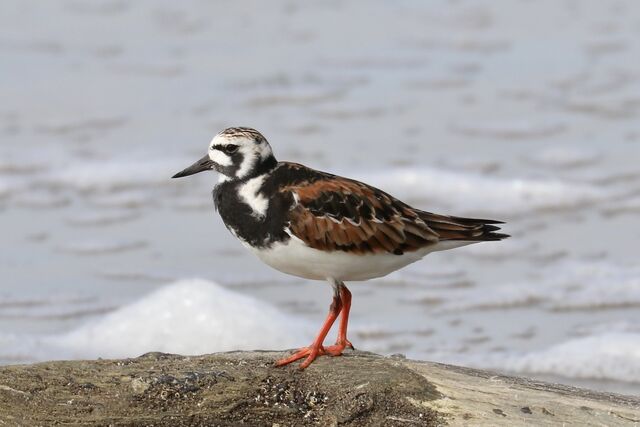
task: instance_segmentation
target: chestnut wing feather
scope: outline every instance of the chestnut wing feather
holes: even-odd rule
[[[359,182],[334,176],[328,176],[323,179],[290,185],[281,190],[293,194],[294,203],[288,215],[290,232],[313,248],[329,251],[341,250],[359,254],[374,253],[393,253],[399,255],[407,251],[412,251],[439,242],[439,236],[420,215],[416,210],[380,190]]]

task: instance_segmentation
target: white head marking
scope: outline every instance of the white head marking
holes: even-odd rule
[[[272,151],[270,146],[266,140],[259,132],[249,128],[228,128],[215,136],[212,140],[209,146],[209,158],[220,167],[216,169],[229,178],[234,178],[241,179],[248,176],[258,164],[272,156]],[[226,149],[230,147],[231,151]]]
[[[256,163],[257,159],[255,153],[254,147],[250,146],[242,146],[238,149],[243,155],[243,160],[240,166],[236,172],[236,177],[240,178],[244,177],[247,173],[251,171]]]
[[[231,166],[233,162],[232,161],[231,157],[226,154],[215,147],[220,147],[228,144],[228,142],[225,138],[218,134],[212,140],[210,144],[208,153],[211,160],[219,165],[224,166]]]

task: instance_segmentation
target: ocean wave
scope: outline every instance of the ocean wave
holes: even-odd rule
[[[158,351],[191,355],[225,351],[295,347],[304,344],[310,335],[306,322],[282,313],[268,304],[225,288],[215,283],[198,279],[177,281],[145,296],[138,300],[99,317],[69,332],[43,336],[7,334],[0,336],[0,360],[10,363],[14,361],[23,362],[54,359],[107,358],[134,357],[150,351]]]
[[[181,163],[179,160],[163,158],[151,159],[134,159],[128,158],[97,161],[78,161],[70,163],[65,167],[49,171],[41,176],[42,184],[49,186],[69,188],[82,191],[100,190],[105,191],[163,185],[168,183],[171,175],[184,164],[188,164],[188,159]]]
[[[94,255],[120,253],[126,251],[139,250],[147,247],[148,245],[147,241],[137,240],[107,240],[103,241],[96,240],[92,241],[67,242],[58,249],[63,252],[78,255]]]
[[[567,129],[567,125],[563,122],[553,121],[534,122],[528,121],[508,121],[492,122],[483,121],[479,122],[465,122],[457,123],[451,127],[456,132],[468,136],[479,137],[513,139],[538,138],[555,135],[563,132]]]
[[[582,147],[572,146],[549,146],[536,151],[528,156],[528,160],[532,161],[535,164],[554,170],[570,168],[576,168],[595,164],[604,157],[601,152],[595,150]]]
[[[539,276],[525,281],[499,284],[494,286],[480,286],[459,289],[455,292],[442,293],[438,288],[418,292],[413,297],[417,299],[438,299],[441,303],[441,312],[462,312],[470,310],[486,310],[538,306],[548,311],[585,311],[640,306],[640,268],[628,265],[616,264],[602,260],[594,261],[567,260],[538,270]]]
[[[426,201],[440,209],[445,208],[460,212],[477,212],[496,215],[502,217],[538,211],[569,209],[606,200],[613,196],[612,192],[607,191],[590,184],[560,180],[489,176],[467,172],[459,172],[436,168],[407,168],[384,171],[373,174],[356,174],[356,178],[377,186],[396,196],[418,201]]]
[[[489,356],[480,362],[482,366],[526,374],[547,374],[570,378],[608,380],[613,380],[636,383],[640,383],[640,334],[629,332],[604,332],[598,334],[572,339],[552,346],[546,349],[522,354],[498,355]]]
[[[413,167],[384,169],[379,172],[349,171],[346,175],[372,184],[394,195],[417,203],[429,202],[429,209],[438,210],[444,209],[462,213],[470,212],[506,216],[546,210],[564,210],[610,200],[620,195],[620,191],[579,180],[539,178],[520,176],[490,176],[476,172],[424,166],[419,168]],[[74,191],[98,207],[138,208],[168,201],[179,208],[198,208],[210,206],[210,198],[204,194],[201,199],[191,195],[213,186],[215,178],[190,180],[189,185],[190,191],[185,193],[180,190],[185,183],[168,179],[175,172],[191,160],[157,158],[141,161],[134,159],[109,159],[99,161],[73,161],[66,159],[64,167],[44,170],[35,175],[14,176],[11,181],[21,187],[55,191],[62,189]],[[563,161],[585,161],[586,154],[568,153]],[[12,188],[0,180],[0,198],[12,194]],[[46,195],[39,196],[35,203],[52,203]]]

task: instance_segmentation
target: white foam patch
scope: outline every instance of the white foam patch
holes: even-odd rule
[[[118,253],[145,248],[147,246],[147,242],[139,240],[122,240],[104,241],[97,240],[93,241],[68,242],[59,248],[61,251],[78,255],[94,255],[114,253]]]
[[[628,214],[637,215],[640,211],[640,197],[634,197],[626,198],[620,201],[613,205],[609,205],[602,207],[601,211],[608,216],[615,216],[619,215]]]
[[[57,168],[44,174],[38,182],[48,186],[55,186],[83,191],[97,190],[102,191],[109,191],[132,188],[166,185],[171,182],[169,177],[189,163],[189,159],[179,160],[168,158],[146,159],[133,159],[127,158],[96,161],[74,161],[66,166]]]
[[[71,225],[80,227],[103,226],[120,223],[137,219],[140,215],[131,211],[114,211],[106,212],[102,211],[98,212],[94,212],[80,213],[66,218],[65,222]]]
[[[455,172],[436,168],[425,168],[415,169],[407,168],[386,171],[374,174],[360,174],[355,177],[401,198],[429,202],[427,209],[450,209],[460,213],[473,211],[496,215],[501,218],[511,214],[529,213],[533,210],[543,210],[566,209],[582,205],[595,203],[613,197],[611,193],[594,185],[547,179],[528,179],[491,177],[479,174]]]
[[[526,240],[522,240],[515,237],[498,243],[478,245],[471,245],[461,248],[457,251],[459,255],[466,255],[474,258],[483,259],[505,259],[512,258],[516,256],[524,256],[531,255],[536,253],[536,245],[530,241]]]
[[[596,335],[572,339],[543,350],[517,355],[492,356],[481,362],[482,366],[519,373],[532,374],[549,374],[573,378],[614,380],[628,382],[640,382],[640,333],[622,332],[604,332]]]
[[[447,312],[538,306],[550,311],[588,310],[634,307],[640,307],[640,267],[614,264],[603,261],[566,261],[561,264],[538,270],[539,275],[527,281],[500,284],[496,286],[479,285],[475,287],[458,289],[455,293],[451,292],[444,293],[436,289],[418,292],[413,296],[417,299],[437,299],[443,301],[439,310]]]
[[[90,296],[56,294],[44,297],[10,297],[0,296],[0,319],[22,319],[59,320],[79,319],[84,317],[93,316],[113,310],[115,305],[113,302],[99,301],[95,298]]]
[[[114,191],[105,193],[91,194],[89,196],[90,203],[94,206],[100,208],[104,207],[108,208],[129,209],[137,209],[157,206],[158,201],[152,197],[152,193],[141,189],[137,189],[133,190],[129,189],[125,191]]]
[[[625,332],[640,333],[640,324],[638,324],[622,320],[624,321],[611,321],[603,323],[588,324],[582,325],[576,325],[576,327],[572,329],[572,333],[580,336],[589,335],[593,335],[612,332]]]
[[[40,209],[57,208],[65,206],[71,203],[71,200],[64,196],[51,192],[47,192],[40,190],[29,190],[31,191],[22,192],[14,199],[16,205],[34,209]]]
[[[470,136],[496,138],[536,138],[554,135],[562,132],[567,128],[564,123],[553,121],[507,121],[493,122],[484,121],[480,122],[467,122],[455,124],[451,129],[462,134]]]
[[[603,156],[597,151],[588,149],[583,147],[565,146],[553,146],[544,148],[531,154],[530,160],[535,164],[551,168],[570,168],[584,166],[596,163]]]
[[[28,361],[49,359],[104,358],[134,357],[149,351],[157,351],[190,355],[233,350],[268,349],[284,349],[304,345],[311,337],[306,323],[284,314],[273,307],[256,299],[234,292],[209,281],[195,279],[177,281],[150,294],[135,302],[120,308],[70,332],[61,335],[40,337],[20,337],[13,335],[0,335],[0,360],[11,360]]]

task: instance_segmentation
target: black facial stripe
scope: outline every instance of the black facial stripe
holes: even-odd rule
[[[233,147],[236,151],[239,147],[240,146],[233,144],[228,144],[224,145],[220,144],[216,144],[211,147],[212,149],[221,151],[227,154],[231,154],[227,152],[227,151],[228,148]]]
[[[253,163],[241,179],[246,180],[267,172],[273,169],[277,166],[277,161],[273,155],[269,155],[267,158],[263,159],[258,156],[254,153],[250,153],[249,156],[250,156],[249,160],[253,160]],[[231,159],[231,164],[227,166],[216,164],[214,166],[215,170],[231,178],[237,178],[237,173],[243,165],[243,162],[247,159],[245,155],[242,151],[239,150],[231,154],[229,153],[224,153]],[[216,146],[211,147],[215,149]]]
[[[216,163],[213,165],[216,171],[230,177],[234,177],[242,164],[244,159],[244,155],[240,152],[237,152],[230,156],[233,164],[227,166],[223,166]]]
[[[233,164],[237,166],[238,169],[241,166],[243,162],[245,157],[243,153],[239,151],[234,152],[236,153],[230,154],[226,154],[231,157]]]

